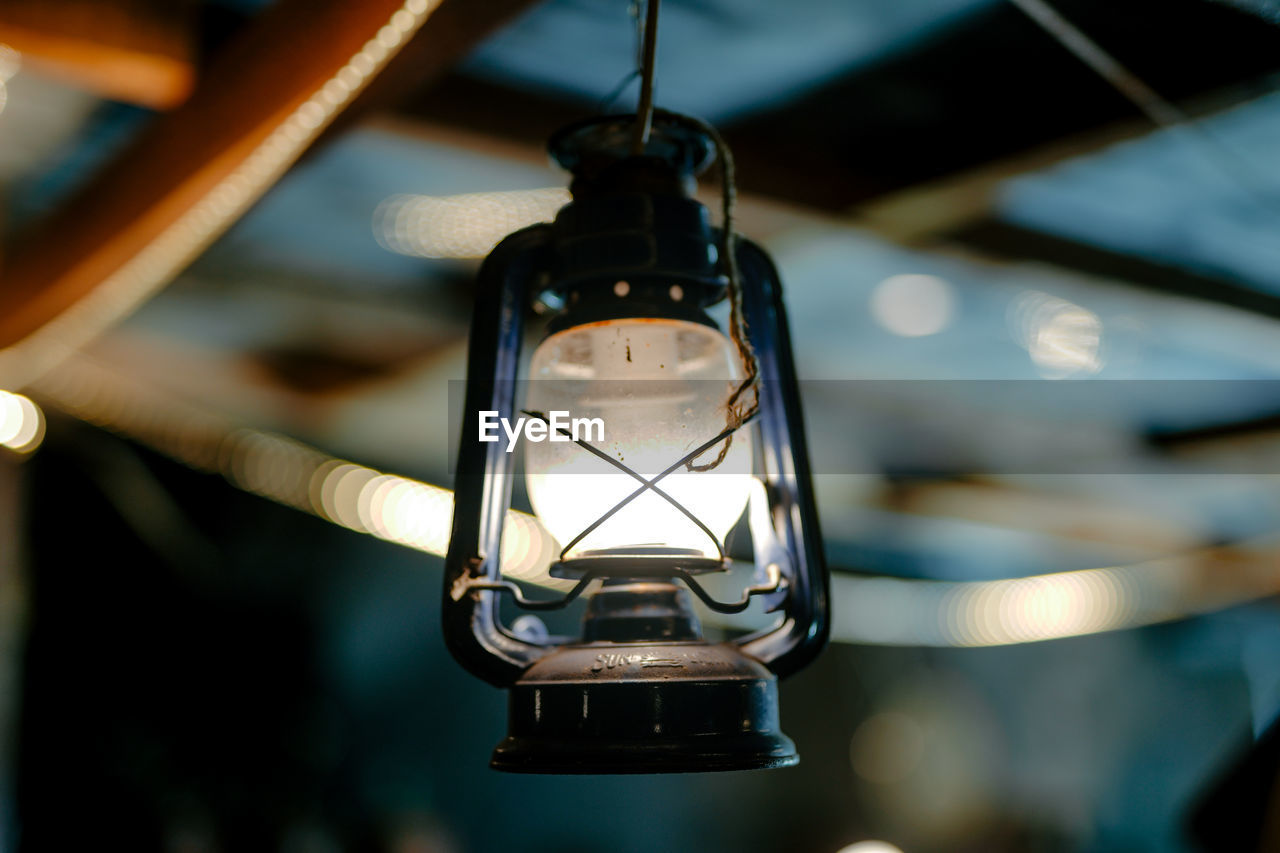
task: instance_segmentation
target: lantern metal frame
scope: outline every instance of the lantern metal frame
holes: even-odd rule
[[[659,120],[643,157],[622,153],[608,141],[634,117],[599,118],[570,128],[553,139],[553,154],[574,173],[573,199],[552,224],[535,225],[506,237],[485,260],[478,275],[461,435],[455,474],[455,508],[443,586],[442,625],[447,647],[462,666],[481,679],[511,691],[510,737],[495,752],[493,767],[524,772],[662,772],[773,767],[796,763],[794,746],[778,729],[775,678],[793,674],[814,659],[826,642],[829,623],[827,577],[812,490],[799,393],[779,277],[766,252],[745,238],[736,240],[741,305],[759,369],[759,409],[753,423],[740,428],[757,430],[765,507],[751,506],[755,581],[737,603],[718,603],[678,564],[656,571],[637,569],[607,583],[591,600],[586,640],[566,643],[535,642],[508,629],[499,618],[499,599],[509,592],[524,609],[558,608],[587,588],[595,573],[585,572],[569,595],[550,601],[530,601],[501,572],[503,523],[510,505],[516,459],[496,442],[481,442],[473,427],[481,410],[516,417],[521,353],[527,311],[537,294],[577,280],[589,295],[604,281],[689,281],[711,302],[724,293],[705,209],[688,195],[691,178],[709,162],[709,142],[672,123]],[[737,613],[759,594],[768,610],[782,612],[780,623],[724,644],[703,641],[677,579],[714,609]],[[646,614],[660,613],[655,635],[615,635],[616,616],[639,603]],[[574,206],[597,211],[633,210],[625,222],[601,226]],[[640,286],[634,304],[620,308],[623,316],[653,316]],[[664,232],[664,211],[681,226]]]

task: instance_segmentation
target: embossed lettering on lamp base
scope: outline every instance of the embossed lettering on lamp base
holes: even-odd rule
[[[590,600],[583,643],[564,647],[533,664],[510,689],[509,734],[493,753],[491,766],[504,771],[539,773],[638,773],[746,770],[790,766],[799,762],[793,742],[780,731],[776,679],[766,667],[731,645],[705,642],[685,591],[672,584],[655,582],[613,582]]]

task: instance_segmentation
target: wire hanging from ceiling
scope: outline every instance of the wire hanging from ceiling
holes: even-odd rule
[[[729,333],[742,365],[744,377],[725,402],[728,438],[720,444],[718,455],[710,462],[698,464],[693,458],[685,463],[687,470],[701,472],[714,469],[725,459],[732,444],[733,433],[755,415],[759,407],[758,382],[759,370],[757,357],[749,341],[742,304],[733,220],[736,201],[736,181],[735,166],[731,150],[719,132],[709,123],[694,117],[655,108],[654,89],[660,0],[647,0],[640,37],[639,74],[641,85],[632,140],[632,155],[642,156],[648,143],[655,114],[667,121],[690,127],[712,140],[720,167],[722,198],[720,237],[718,248],[719,260],[727,280],[727,297],[730,307]]]
[[[641,86],[637,108],[637,118],[632,143],[632,154],[636,156],[642,155],[648,142],[651,129],[654,109],[653,95],[660,0],[647,0],[642,35],[640,62],[640,76]]]
[[[1140,110],[1158,127],[1184,136],[1224,173],[1248,197],[1272,215],[1280,215],[1280,201],[1265,189],[1265,180],[1254,171],[1250,165],[1203,128],[1181,108],[1167,99],[1060,13],[1046,0],[1008,0],[1085,65],[1091,69]]]

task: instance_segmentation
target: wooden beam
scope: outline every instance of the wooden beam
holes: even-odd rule
[[[433,83],[412,93],[397,105],[397,115],[407,120],[407,126],[421,125],[433,136],[450,133],[466,138],[500,140],[502,145],[520,147],[530,151],[542,162],[547,161],[546,142],[552,133],[569,123],[589,117],[595,112],[590,105],[571,102],[560,98],[450,72]]]
[[[1157,129],[1144,117],[1134,117],[1077,133],[965,170],[870,199],[850,208],[851,224],[872,230],[901,245],[925,246],[946,235],[992,217],[997,194],[1003,182],[1024,174],[1045,169],[1072,158],[1084,156],[1151,133]],[[1252,87],[1232,87],[1192,99],[1182,105],[1183,111],[1195,121],[1229,109],[1258,96]]]
[[[1088,133],[1080,134],[969,170],[872,199],[851,209],[849,215],[850,224],[871,230],[900,245],[924,246],[943,235],[991,216],[999,187],[1007,180],[1149,133],[1152,127],[1144,120],[1135,120],[1108,126]]]
[[[877,501],[880,509],[912,516],[962,520],[1006,529],[1026,531],[1061,540],[1140,549],[1152,555],[1175,554],[1204,544],[1201,531],[1188,528],[1185,519],[1127,504],[1121,499],[1110,499],[1104,494],[1085,497],[1011,485],[997,480],[976,479],[968,481],[899,481],[886,488]]]
[[[412,50],[418,76],[442,73],[467,46],[451,41],[459,30],[436,34],[430,26],[418,27],[435,9],[434,0],[282,0],[263,13],[216,59],[187,103],[160,118],[55,213],[18,242],[0,287],[0,348],[0,383],[14,384],[47,365],[50,358],[102,330],[167,281],[256,200],[385,66],[406,37],[421,43]],[[488,11],[462,0],[446,0],[445,7],[471,21],[491,21]],[[478,38],[483,26],[469,30]]]
[[[1102,278],[1122,281],[1133,286],[1165,294],[1188,297],[1240,309],[1264,316],[1280,319],[1280,298],[1224,277],[1194,272],[1132,255],[1125,254],[1013,225],[990,218],[982,218],[940,238],[951,245],[978,252],[984,259],[995,262],[1036,261]]]
[[[897,244],[933,250],[957,249],[991,263],[1034,259],[1090,276],[1125,281],[1142,288],[1224,304],[1267,316],[1280,317],[1280,299],[1226,280],[1104,250],[1001,223],[994,217],[992,204],[999,186],[1006,180],[1149,133],[1152,127],[1145,119],[1135,118],[1064,138],[976,168],[873,199],[838,214],[758,191],[751,170],[739,169],[739,230],[759,239],[807,224],[848,225],[868,229]],[[524,97],[500,85],[449,75],[437,86],[413,99],[395,119],[381,119],[381,128],[435,144],[444,144],[529,163],[546,163],[545,138],[561,124],[583,117],[587,109],[536,95]],[[1234,88],[1191,100],[1186,108],[1192,116],[1209,115],[1247,98],[1249,93]],[[715,205],[714,186],[707,184],[699,192],[705,204]]]
[[[855,224],[872,228],[897,241],[917,243],[987,215],[995,186],[1009,178],[1152,131],[1151,123],[1014,8],[1000,6],[962,22],[902,54],[830,82],[774,108],[728,123],[722,128],[738,162],[739,187],[745,192],[836,216],[853,213]],[[1172,32],[1221,34],[1211,46],[1215,59],[1210,72],[1188,75],[1180,55],[1137,37],[1134,13],[1110,15],[1104,5],[1090,0],[1080,7],[1082,25],[1115,44],[1192,116],[1204,115],[1259,95],[1268,88],[1259,78],[1279,67],[1280,31],[1233,11],[1196,0],[1174,0],[1151,9]],[[434,125],[539,147],[556,128],[594,112],[597,105],[451,73],[400,102],[400,114]]]
[[[387,67],[358,97],[351,107],[335,120],[325,133],[325,139],[338,134],[371,112],[392,109],[418,93],[430,93],[453,75],[448,71],[490,34],[522,12],[535,5],[538,0],[486,0],[482,4],[452,0],[443,4],[433,16],[430,29],[406,45]],[[473,103],[475,109],[497,113],[502,106],[489,106],[481,100]]]
[[[8,0],[0,5],[0,40],[21,52],[25,65],[107,98],[159,109],[170,109],[188,98],[194,83],[194,20],[191,3],[166,0]]]
[[[726,125],[722,130],[737,154],[743,184],[755,192],[834,212],[1024,155],[1061,140],[1139,118],[1138,110],[1010,3],[994,3],[875,64],[859,68],[775,107]],[[1193,0],[1132,0],[1119,9],[1110,0],[1075,0],[1058,4],[1073,22],[1180,108],[1211,93],[1230,90],[1269,91],[1268,77],[1280,69],[1280,30],[1225,5]],[[1178,45],[1196,44],[1197,60],[1191,64]],[[1159,26],[1161,39],[1149,38],[1152,26]]]

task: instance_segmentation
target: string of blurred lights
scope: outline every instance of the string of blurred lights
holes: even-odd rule
[[[889,645],[978,647],[1034,642],[1150,625],[1223,609],[1280,592],[1280,575],[1275,571],[1280,554],[1280,537],[1271,537],[1241,545],[1213,548],[1135,564],[992,581],[948,582],[845,576],[832,577],[833,615],[832,636],[866,644]]]
[[[407,0],[343,67],[298,106],[222,180],[170,224],[159,236],[70,308],[14,346],[0,351],[0,387],[23,388],[93,337],[132,311],[137,305],[166,284],[273,185],[335,117],[354,98],[423,24],[441,0]]]
[[[123,377],[82,356],[74,356],[46,375],[34,389],[42,403],[136,441],[195,470],[219,474],[236,487],[311,514],[349,529],[441,557],[445,554],[450,534],[453,506],[452,491],[334,457],[288,437],[238,424]],[[548,585],[560,585],[544,573],[557,552],[555,543],[531,515],[509,512],[503,538],[503,559],[510,561],[514,577]]]
[[[1002,580],[954,582],[833,574],[833,640],[855,644],[973,647],[1026,643],[1145,626],[1218,610],[1280,593],[1280,538],[1268,538],[1134,564]],[[237,487],[362,533],[440,557],[447,549],[453,510],[452,491],[340,459],[288,437],[239,424],[125,377],[79,354],[63,362],[33,389],[41,403],[131,439],[196,470],[218,474]],[[508,511],[502,554],[515,578],[541,585],[563,585],[546,574],[559,548],[533,515]],[[8,441],[32,450],[44,431],[37,407],[24,397],[7,393],[0,397],[0,440],[25,423]]]
[[[380,245],[389,250],[408,256],[435,258],[480,258],[485,256],[507,235],[534,224],[552,221],[560,209],[570,201],[569,190],[563,187],[463,194],[450,196],[397,195],[384,200],[374,212],[374,234]]]

